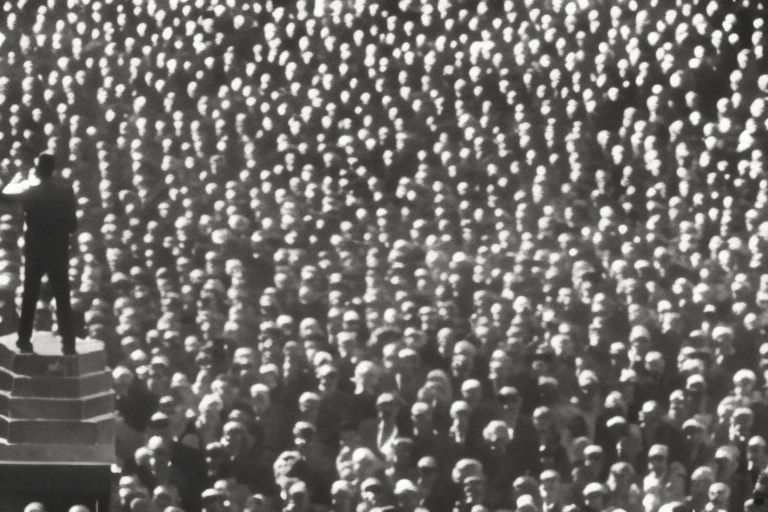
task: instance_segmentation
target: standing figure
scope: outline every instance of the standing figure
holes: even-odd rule
[[[24,285],[17,346],[21,353],[33,353],[31,341],[35,311],[43,275],[48,274],[56,302],[58,326],[64,355],[75,355],[75,339],[70,300],[70,286],[68,273],[69,261],[69,237],[77,228],[76,203],[73,190],[69,184],[53,179],[55,164],[54,155],[43,153],[38,156],[35,173],[39,179],[39,184],[19,187],[12,184],[0,191],[0,202],[20,202],[24,210],[26,226],[24,249],[25,262]]]

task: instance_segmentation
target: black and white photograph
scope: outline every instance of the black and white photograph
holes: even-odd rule
[[[0,512],[768,512],[768,7],[765,0],[5,0],[0,3]]]

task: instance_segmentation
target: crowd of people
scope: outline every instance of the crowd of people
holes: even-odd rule
[[[379,0],[331,1],[225,0],[18,0],[4,3],[0,36],[0,174],[4,183],[24,173],[40,150],[53,152],[78,195],[78,229],[71,253],[72,298],[79,335],[104,341],[113,374],[118,418],[119,506],[125,511],[179,512],[446,511],[594,512],[753,511],[766,507],[768,453],[768,175],[765,170],[768,124],[765,8],[761,2],[705,0]],[[0,212],[0,322],[3,332],[15,332],[20,289],[19,211],[7,207]],[[55,329],[50,299],[39,303],[36,329]]]

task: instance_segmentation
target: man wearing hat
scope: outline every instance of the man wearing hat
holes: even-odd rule
[[[36,185],[16,183],[11,183],[0,192],[0,201],[19,201],[24,209],[26,227],[24,242],[25,270],[20,323],[19,322],[17,346],[21,353],[33,353],[31,340],[35,311],[43,275],[48,274],[56,302],[59,333],[62,338],[62,350],[65,355],[75,355],[75,336],[70,302],[69,263],[69,237],[77,228],[76,205],[74,193],[70,185],[52,178],[56,161],[51,153],[43,153],[38,156],[35,174],[39,181]]]

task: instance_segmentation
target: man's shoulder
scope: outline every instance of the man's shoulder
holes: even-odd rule
[[[54,178],[50,180],[51,184],[58,189],[69,192],[73,192],[73,188],[70,182],[67,181],[60,178]]]
[[[71,184],[63,180],[55,178],[52,179],[40,182],[31,186],[25,191],[25,195],[32,196],[44,195],[52,193],[74,193]]]

